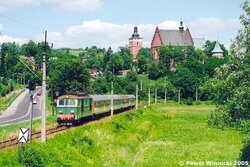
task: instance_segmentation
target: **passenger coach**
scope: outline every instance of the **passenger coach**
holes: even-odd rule
[[[76,95],[72,95],[68,94],[70,95],[65,95],[58,97],[56,111],[58,115],[57,120],[57,122],[61,125],[73,125],[79,123],[84,118],[110,112],[111,110],[111,95],[92,95],[86,96]],[[133,95],[113,95],[113,110],[116,111],[132,108],[135,106],[135,96]]]

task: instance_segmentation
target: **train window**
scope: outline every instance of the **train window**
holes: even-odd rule
[[[63,106],[64,104],[64,99],[59,99],[58,104],[58,106]]]
[[[58,102],[58,106],[63,107],[76,107],[77,105],[77,100],[75,99],[60,99]]]
[[[90,100],[88,99],[84,99],[84,106],[89,106],[90,104]]]

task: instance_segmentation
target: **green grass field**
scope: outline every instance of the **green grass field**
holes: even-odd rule
[[[48,140],[46,144],[42,144],[38,141],[31,144],[27,144],[23,149],[8,149],[0,151],[0,166],[20,166],[24,165],[31,166],[107,166],[165,166],[173,167],[179,166],[179,163],[185,163],[188,161],[198,162],[205,161],[214,161],[218,162],[225,161],[236,161],[239,155],[244,135],[239,132],[232,130],[221,130],[208,126],[207,121],[210,112],[215,107],[206,105],[192,106],[169,106],[161,104],[160,105],[136,111],[132,111],[117,115],[113,119],[106,118],[97,122],[71,129],[64,133],[58,134]]]

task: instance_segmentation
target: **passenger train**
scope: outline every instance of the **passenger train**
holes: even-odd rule
[[[56,112],[58,114],[57,121],[59,125],[75,125],[80,123],[84,118],[103,114],[108,113],[111,111],[111,95],[81,95],[67,94],[62,96],[58,97],[57,101]],[[135,96],[133,95],[113,95],[113,110],[116,111],[123,110],[136,107],[135,106]]]

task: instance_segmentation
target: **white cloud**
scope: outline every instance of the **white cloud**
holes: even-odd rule
[[[217,35],[217,36],[224,32],[240,28],[240,22],[238,18],[229,19],[215,18],[202,18],[202,17],[189,24],[193,34],[203,36]]]
[[[217,39],[222,43],[229,49],[231,42],[236,36],[239,28],[241,28],[241,26],[240,22],[238,18],[226,19],[210,17],[211,18],[204,18],[202,17],[190,23],[189,24],[192,37],[205,37],[207,41],[208,40],[217,40]]]
[[[42,0],[0,0],[0,11],[4,11],[9,9],[11,8],[22,7],[27,6],[36,5],[40,4],[40,1]]]
[[[118,47],[128,45],[128,38],[130,38],[133,32],[134,24],[117,24],[108,22],[104,22],[99,20],[91,20],[87,21],[83,21],[80,25],[73,25],[69,27],[63,32],[48,32],[48,39],[49,43],[53,43],[54,48],[68,47],[75,48],[85,48],[86,46],[90,47],[95,45],[95,46],[103,48],[108,48],[110,45],[115,52],[118,48]],[[230,35],[233,33],[237,34],[237,31],[240,26],[238,19],[231,19],[225,20],[218,18],[201,18],[189,23],[184,23],[184,27],[189,27],[192,37],[204,37],[210,40],[216,40],[216,37],[219,36],[220,42],[229,47],[230,42],[230,38],[234,39],[234,36]],[[145,24],[141,23],[137,25],[138,27],[138,31],[140,35],[143,39],[143,46],[146,47],[150,47],[150,46],[155,29],[156,25],[152,24]],[[157,25],[161,29],[178,29],[179,25],[178,21],[165,20]],[[40,34],[35,37],[35,41],[39,42],[44,40],[44,35]],[[1,30],[1,24],[0,27]]]
[[[74,41],[75,40],[71,40],[67,37],[62,34],[63,33],[57,32],[48,32],[47,36],[47,40],[51,45],[53,42],[53,47],[56,48],[64,48],[62,47],[74,48],[76,45]],[[34,41],[39,42],[44,41],[44,34],[39,34],[35,37]]]
[[[0,35],[0,44],[4,43],[5,42],[15,42],[19,44],[20,45],[21,45],[28,42],[28,39],[22,38],[18,38],[7,35]]]
[[[102,8],[103,4],[103,0],[45,0],[46,2],[55,4],[56,5],[56,9],[71,11],[83,12],[90,11],[94,11]]]

